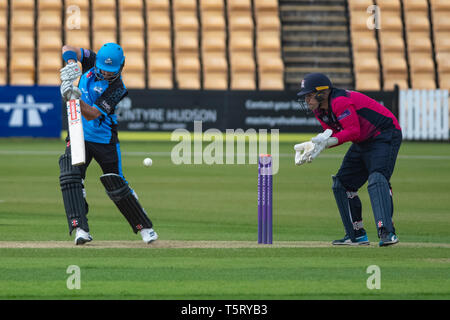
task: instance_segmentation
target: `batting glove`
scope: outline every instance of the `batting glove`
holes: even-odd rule
[[[72,91],[73,86],[72,82],[68,81],[63,81],[61,84],[60,88],[61,96],[66,100],[70,100],[70,96]]]
[[[60,78],[62,82],[67,81],[73,82],[74,81],[79,77],[83,74],[82,73],[81,69],[77,63],[73,62],[68,64],[65,67],[60,70]]]

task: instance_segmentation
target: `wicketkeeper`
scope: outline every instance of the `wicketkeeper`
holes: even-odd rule
[[[358,196],[358,191],[368,180],[368,189],[378,234],[380,246],[392,245],[398,242],[392,219],[393,213],[393,204],[390,180],[402,140],[402,132],[396,117],[385,107],[362,93],[334,88],[330,80],[326,75],[319,73],[311,73],[306,76],[301,84],[301,90],[298,94],[299,102],[303,110],[311,110],[319,121],[325,131],[307,142],[295,145],[295,164],[300,165],[313,161],[324,149],[340,145],[348,141],[353,142],[344,158],[340,168],[336,175],[332,177],[333,182],[332,188],[346,233],[344,238],[332,242],[333,245],[368,245],[369,241],[363,226],[361,201]]]
[[[66,138],[66,153],[59,158],[60,172],[60,184],[69,227],[69,233],[76,229],[75,244],[79,245],[93,240],[89,232],[87,215],[88,211],[84,182],[87,168],[94,158],[104,172],[100,179],[108,195],[129,223],[135,233],[139,231],[144,242],[149,243],[158,238],[151,221],[139,202],[136,193],[129,186],[122,172],[120,147],[117,130],[117,118],[115,111],[118,104],[128,93],[126,88],[122,81],[121,73],[125,62],[125,57],[122,49],[118,44],[108,43],[103,45],[97,54],[90,50],[66,45],[62,47],[62,55],[67,65],[61,69],[61,94],[65,100],[74,99],[80,99],[85,144],[86,160],[84,165],[74,167],[71,163],[71,151],[70,136]],[[78,87],[72,83],[80,77]],[[82,70],[78,66],[77,61],[81,62]]]

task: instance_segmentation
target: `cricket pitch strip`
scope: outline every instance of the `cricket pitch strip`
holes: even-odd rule
[[[257,241],[211,241],[173,240],[158,240],[149,244],[144,243],[140,240],[132,241],[95,241],[78,246],[75,245],[73,241],[0,241],[0,249],[11,248],[51,249],[69,248],[80,249],[108,249],[113,248],[138,249],[142,248],[155,249],[199,248],[200,249],[208,248],[217,249],[240,248],[323,248],[332,247],[331,242],[319,241],[274,241],[272,245],[262,244],[258,244]],[[391,247],[437,247],[450,248],[450,244],[446,243],[423,243],[401,242]],[[378,247],[378,242],[372,242],[369,247]],[[366,247],[368,246],[338,246],[341,247]]]

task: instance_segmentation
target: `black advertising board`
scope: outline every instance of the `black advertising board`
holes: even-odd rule
[[[136,90],[130,89],[128,96],[123,99],[116,110],[120,131],[172,131],[176,129],[185,129],[192,132],[194,128],[194,121],[202,121],[202,130],[213,128],[223,131],[227,129],[278,129],[282,132],[321,132],[321,126],[311,113],[299,110],[296,100],[296,91],[213,91],[205,90],[201,91],[179,90]],[[363,92],[392,110],[396,113],[396,101],[397,95],[395,91],[389,92]],[[63,122],[63,128],[67,129],[67,124]]]

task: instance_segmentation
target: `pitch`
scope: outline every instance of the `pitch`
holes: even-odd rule
[[[94,241],[82,247],[75,246],[68,232],[58,181],[58,158],[65,148],[62,140],[18,139],[0,139],[0,269],[0,299],[294,299],[450,299],[450,283],[448,272],[450,261],[450,200],[448,196],[450,175],[450,149],[446,143],[404,143],[400,151],[396,170],[392,178],[395,211],[394,220],[401,243],[391,247],[379,248],[366,185],[360,191],[364,221],[371,245],[366,247],[331,247],[331,241],[343,236],[343,230],[331,190],[331,175],[336,172],[348,145],[328,150],[316,161],[300,168],[295,166],[293,144],[306,140],[300,135],[281,139],[279,173],[274,176],[273,213],[273,245],[257,245],[257,165],[174,165],[171,161],[170,152],[175,143],[141,138],[137,141],[122,140],[123,168],[139,195],[139,200],[151,216],[160,240],[147,246],[131,229],[105,193],[98,178],[102,173],[95,163],[90,167],[86,187],[90,208],[88,216]],[[72,290],[67,288],[67,268],[72,265],[79,266],[81,288]],[[379,266],[381,273],[381,289],[368,289],[368,266]],[[143,167],[142,160],[146,157],[154,159],[151,168]]]

